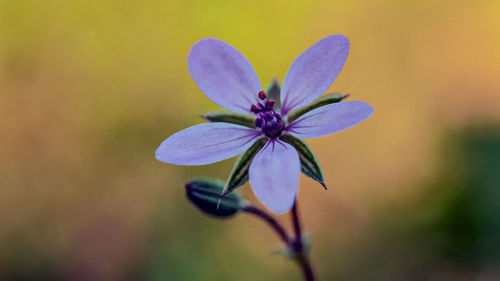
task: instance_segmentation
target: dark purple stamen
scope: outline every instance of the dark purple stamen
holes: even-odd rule
[[[265,100],[269,97],[264,91],[260,91],[258,94],[259,99],[263,101],[264,103],[259,102],[251,107],[251,112],[257,115],[255,126],[260,129],[265,135],[271,138],[276,138],[280,136],[284,128],[284,123],[279,114],[274,111],[275,100]]]
[[[274,100],[267,100],[265,106],[266,109],[273,109],[274,105],[276,101]]]
[[[261,109],[257,106],[256,105],[252,105],[251,108],[251,112],[255,114],[258,114],[259,113]]]
[[[263,120],[261,118],[257,118],[255,121],[255,126],[259,128],[262,128],[263,124]]]

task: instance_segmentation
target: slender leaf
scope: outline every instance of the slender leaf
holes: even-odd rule
[[[213,112],[202,115],[202,119],[203,117],[206,121],[213,122],[224,122],[236,124],[241,125],[252,128],[255,128],[255,121],[256,117],[252,115],[240,114],[232,112],[224,111],[216,111],[218,112]]]
[[[235,163],[231,172],[225,184],[223,193],[220,196],[221,198],[232,192],[235,189],[244,184],[248,181],[248,170],[250,166],[251,162],[254,157],[262,148],[267,142],[267,138],[260,138],[244,153],[239,157]]]
[[[291,123],[297,119],[304,114],[312,110],[332,103],[336,103],[341,101],[348,97],[348,95],[344,95],[339,93],[331,93],[322,96],[311,103],[307,105],[293,110],[288,114],[288,118],[287,119],[288,123]]]
[[[286,134],[279,138],[288,143],[294,147],[298,152],[301,164],[301,171],[307,176],[315,180],[321,184],[326,190],[327,188],[324,182],[324,176],[321,167],[317,158],[308,145],[304,141],[289,134]]]
[[[190,182],[185,185],[186,194],[191,203],[192,203],[206,214],[220,218],[225,218],[233,216],[243,208],[243,201],[237,193],[232,193],[221,199],[219,198],[224,186],[224,182],[219,180],[214,180],[198,179]]]

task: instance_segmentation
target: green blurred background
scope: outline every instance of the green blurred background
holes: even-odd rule
[[[202,37],[221,38],[241,51],[251,62],[265,85],[275,77],[282,81],[290,64],[302,51],[326,35],[341,33],[350,38],[351,50],[345,68],[330,90],[350,94],[352,99],[365,100],[376,108],[373,117],[351,130],[309,141],[324,168],[328,192],[307,177],[301,177],[300,208],[306,230],[313,237],[312,260],[320,280],[500,280],[500,1],[330,1],[134,1],[0,0],[0,271],[0,280],[301,280],[297,266],[272,252],[281,247],[277,238],[262,222],[245,214],[223,222],[206,217],[187,202],[181,185],[194,177],[227,177],[234,159],[203,167],[180,167],[156,162],[153,153],[162,140],[176,131],[200,122],[199,114],[218,109],[197,88],[187,70],[186,57],[191,45]],[[248,184],[239,190],[257,205]],[[280,218],[289,227],[289,218],[286,214]]]

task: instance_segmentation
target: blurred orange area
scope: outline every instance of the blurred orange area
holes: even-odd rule
[[[329,191],[302,175],[299,200],[305,228],[312,236],[312,259],[321,280],[500,280],[500,244],[499,197],[500,144],[500,1],[262,1],[72,1],[0,0],[0,233],[0,280],[301,280],[293,264],[271,254],[279,247],[278,241],[262,222],[244,215],[228,221],[219,221],[203,216],[184,199],[183,183],[196,177],[226,178],[235,159],[203,167],[180,167],[157,162],[153,152],[168,135],[201,121],[199,114],[220,109],[199,91],[187,70],[186,57],[191,45],[203,37],[215,37],[230,43],[250,60],[265,85],[275,77],[282,81],[290,64],[303,50],[327,35],[340,33],[350,38],[351,48],[345,67],[329,91],[350,94],[350,99],[367,101],[376,111],[367,121],[345,132],[308,141],[322,165]],[[239,189],[251,201],[257,203],[247,183]],[[288,225],[288,215],[279,218]]]

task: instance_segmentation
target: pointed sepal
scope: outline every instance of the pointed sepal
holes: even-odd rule
[[[280,139],[288,143],[294,147],[298,152],[301,164],[301,171],[307,176],[315,180],[321,184],[326,190],[327,188],[324,182],[324,177],[322,169],[317,158],[308,145],[304,141],[289,134],[286,134],[280,137]]]
[[[219,180],[196,179],[187,183],[185,186],[186,194],[190,202],[204,213],[219,218],[226,218],[236,215],[244,206],[244,200],[235,192],[231,193],[220,200],[220,195],[224,187],[224,182]]]
[[[268,99],[276,101],[274,105],[274,109],[276,112],[280,112],[281,110],[281,101],[280,96],[281,88],[279,83],[277,79],[273,79],[273,81],[268,85],[267,89]]]
[[[242,114],[226,111],[218,111],[212,112],[200,116],[204,119],[209,122],[223,122],[236,124],[252,128],[255,128],[255,121],[256,117],[251,115]]]
[[[287,119],[288,123],[291,123],[296,120],[301,116],[306,113],[314,109],[330,104],[340,102],[348,97],[350,95],[346,95],[339,93],[331,93],[322,96],[311,103],[307,105],[293,110],[289,113],[288,114]]]
[[[224,197],[235,189],[244,184],[249,180],[248,171],[251,163],[256,154],[264,147],[268,140],[267,138],[260,138],[244,153],[238,157],[237,161],[236,161],[224,186],[224,190],[220,196],[222,198]]]

